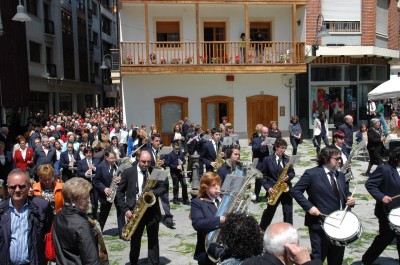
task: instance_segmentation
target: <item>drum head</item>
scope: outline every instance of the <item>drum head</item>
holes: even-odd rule
[[[400,207],[398,208],[392,209],[389,214],[388,218],[390,223],[396,226],[400,226]]]
[[[360,223],[357,216],[354,213],[350,212],[345,213],[345,211],[336,211],[331,214],[327,217],[325,219],[323,224],[323,228],[325,232],[330,238],[338,240],[344,240],[349,239],[354,236],[357,235],[360,230]],[[342,220],[343,217],[343,222]]]

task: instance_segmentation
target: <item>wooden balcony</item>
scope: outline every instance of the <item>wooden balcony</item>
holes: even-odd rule
[[[297,73],[306,72],[305,55],[305,42],[296,42],[294,47],[293,42],[251,42],[246,50],[245,44],[241,42],[222,41],[220,42],[175,42],[121,42],[121,74],[160,74],[183,73],[269,73],[273,72],[278,73]]]

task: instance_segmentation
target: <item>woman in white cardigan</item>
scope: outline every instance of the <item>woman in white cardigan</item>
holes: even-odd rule
[[[315,139],[314,141],[314,145],[316,148],[317,155],[319,154],[321,145],[321,138],[324,142],[325,146],[329,146],[328,135],[328,122],[325,116],[325,112],[321,112],[314,122],[314,127],[313,134]]]

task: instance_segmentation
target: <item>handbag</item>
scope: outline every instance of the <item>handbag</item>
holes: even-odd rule
[[[297,139],[299,138],[294,139],[296,140],[297,144],[301,144],[303,141],[303,139],[301,138]]]
[[[53,238],[52,237],[52,233],[53,227],[52,225],[50,232],[45,235],[45,256],[48,261],[54,261],[56,258],[56,254],[54,246]]]

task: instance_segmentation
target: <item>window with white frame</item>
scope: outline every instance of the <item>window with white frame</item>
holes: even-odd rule
[[[388,35],[388,15],[389,1],[387,0],[377,0],[376,17],[376,34],[382,36],[387,37]]]
[[[361,32],[361,14],[362,16],[361,7],[361,0],[334,0],[336,1],[328,0],[322,0],[322,14],[323,14],[327,30],[331,32]]]
[[[179,42],[180,40],[180,26],[178,21],[156,21],[156,26],[157,42]],[[179,47],[178,43],[172,45],[170,44],[160,43],[156,45],[158,46],[156,47]]]

